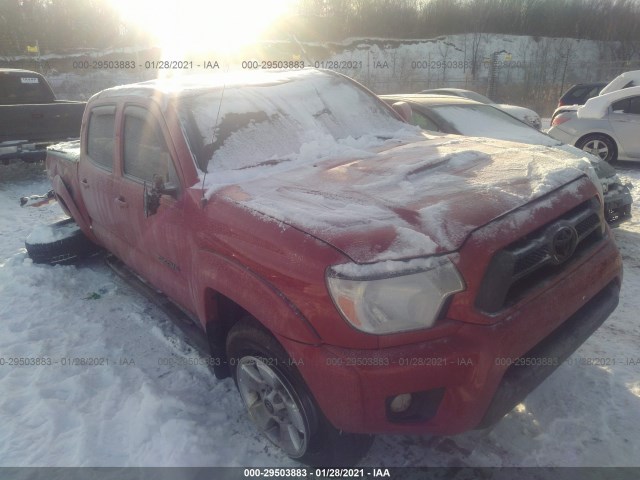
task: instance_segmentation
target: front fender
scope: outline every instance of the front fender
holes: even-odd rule
[[[252,271],[231,259],[210,251],[198,251],[194,264],[198,267],[194,273],[197,296],[196,302],[198,318],[206,330],[219,320],[211,309],[210,294],[211,290],[228,298],[246,310],[272,332],[283,337],[302,343],[313,344],[321,343],[319,335],[300,311],[289,299],[272,284]]]

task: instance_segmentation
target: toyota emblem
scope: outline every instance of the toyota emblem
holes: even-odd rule
[[[576,230],[572,227],[564,225],[559,227],[552,235],[550,247],[552,260],[556,264],[562,263],[572,256],[576,248],[578,237]]]

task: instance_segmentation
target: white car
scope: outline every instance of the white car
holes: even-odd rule
[[[538,130],[541,130],[541,120],[539,115],[534,111],[524,107],[507,104],[497,104],[487,97],[476,92],[468,90],[455,88],[441,88],[425,90],[419,93],[426,94],[433,94],[455,96],[467,98],[481,103],[488,104],[503,111]]]
[[[636,70],[623,73],[615,78],[601,89],[599,93],[596,97],[590,97],[593,98],[597,98],[597,96],[601,96],[617,91],[636,86],[640,86],[640,70]],[[567,111],[574,111],[578,109],[579,105],[561,105],[553,113],[551,118],[552,122],[558,114]]]
[[[604,161],[611,162],[618,160],[625,160],[636,161],[640,160],[640,86],[635,86],[597,96],[590,99],[582,106],[557,114],[554,118],[548,134],[565,143],[575,146],[600,157]]]

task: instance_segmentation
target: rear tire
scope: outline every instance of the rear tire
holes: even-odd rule
[[[99,251],[98,247],[86,237],[72,218],[70,218],[48,225],[42,225],[35,228],[25,241],[25,246],[30,257],[34,263],[54,264],[67,264],[94,254]]]
[[[612,164],[617,158],[617,146],[614,140],[607,136],[602,134],[591,134],[582,138],[576,143],[576,147],[597,156],[602,160]]]
[[[373,435],[348,434],[335,429],[323,415],[294,364],[277,340],[254,318],[248,316],[235,324],[227,336],[227,352],[233,377],[243,402],[252,421],[271,442],[295,460],[316,467],[351,466],[358,462],[367,452],[373,442]]]

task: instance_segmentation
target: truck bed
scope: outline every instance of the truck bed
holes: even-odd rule
[[[45,159],[47,146],[60,141],[79,137],[85,102],[57,101],[47,104],[0,105],[0,161],[8,162],[14,159],[28,161],[41,161]]]
[[[72,101],[56,101],[52,103],[44,104],[0,105],[0,142],[13,141],[42,142],[56,142],[72,138],[79,138],[80,129],[85,103]]]

